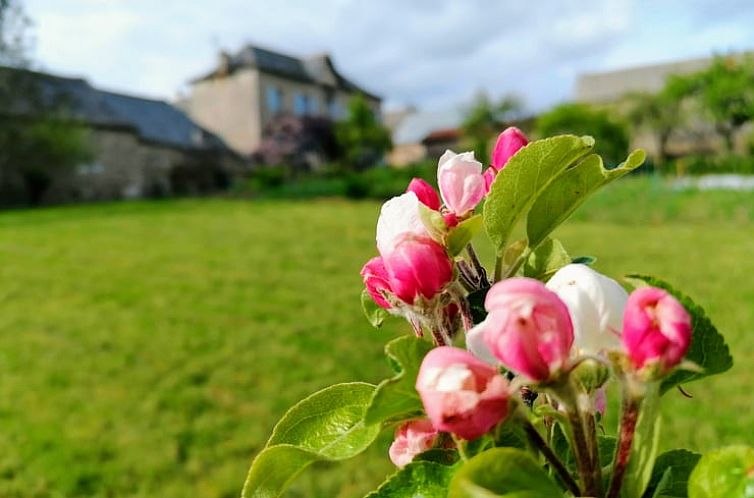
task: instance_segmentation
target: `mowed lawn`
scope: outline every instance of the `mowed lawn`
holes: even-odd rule
[[[309,393],[334,382],[361,380],[376,382],[389,374],[381,344],[407,329],[397,320],[373,331],[360,313],[360,265],[374,253],[373,235],[379,203],[336,200],[259,202],[235,200],[187,200],[60,208],[0,213],[0,497],[237,497],[252,457],[263,445],[273,425],[289,405]],[[635,182],[603,194],[557,234],[573,255],[597,255],[597,268],[614,276],[635,271],[657,274],[678,285],[703,305],[732,345],[736,366],[728,374],[687,386],[693,400],[672,392],[664,406],[666,446],[679,445],[700,451],[731,442],[754,441],[751,387],[754,383],[754,194],[681,194],[648,188],[646,182]],[[367,454],[343,465],[314,467],[297,481],[289,496],[313,498],[354,497],[376,485],[391,469],[386,456],[389,433]]]

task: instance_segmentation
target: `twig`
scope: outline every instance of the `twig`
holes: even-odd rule
[[[617,498],[619,495],[629,460],[637,422],[643,397],[634,397],[629,394],[624,396],[623,411],[621,419],[619,439],[616,451],[613,468],[613,472],[608,492],[606,498]]]
[[[523,424],[525,431],[531,442],[543,455],[550,464],[560,479],[573,495],[577,497],[582,495],[580,488],[576,482],[570,474],[565,466],[544,440],[535,427],[526,419]]]

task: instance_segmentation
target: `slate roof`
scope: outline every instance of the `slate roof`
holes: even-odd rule
[[[224,75],[224,71],[231,73],[241,68],[252,67],[264,72],[303,82],[321,85],[361,93],[369,97],[379,100],[380,97],[367,91],[343,76],[336,70],[328,54],[320,54],[304,58],[294,57],[264,48],[252,45],[246,45],[234,54],[225,54],[228,64],[227,68],[218,67],[207,74],[193,80],[192,83],[214,78]]]
[[[135,131],[142,140],[172,147],[187,149],[228,149],[220,138],[204,129],[191,120],[184,112],[165,101],[126,95],[97,89],[81,78],[72,78],[30,71],[23,71],[28,75],[38,97],[34,100],[43,108],[53,108],[60,109],[69,117],[95,127],[127,128]],[[34,106],[20,99],[9,112],[18,115],[29,115],[34,113]],[[16,69],[0,68],[0,75],[8,71],[21,71]]]

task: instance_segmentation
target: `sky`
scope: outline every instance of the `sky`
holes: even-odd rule
[[[494,98],[513,93],[522,98],[532,113],[572,97],[577,74],[754,48],[754,0],[534,0],[522,1],[454,0],[24,0],[25,10],[34,23],[32,56],[40,68],[60,74],[82,76],[100,88],[171,100],[187,88],[186,81],[213,68],[219,50],[236,51],[247,42],[299,56],[329,51],[341,72],[368,90],[382,96],[388,110],[411,104],[426,110],[440,110],[464,104],[481,90]]]

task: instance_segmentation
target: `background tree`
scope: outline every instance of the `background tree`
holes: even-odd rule
[[[723,139],[729,152],[734,151],[734,138],[736,134],[743,126],[754,118],[754,61],[749,57],[740,57],[716,57],[713,62],[707,69],[696,74],[692,80],[695,92],[703,109],[711,119],[716,130]]]
[[[557,106],[550,111],[539,116],[536,123],[536,130],[541,137],[562,134],[591,135],[596,139],[595,153],[601,154],[607,166],[614,166],[620,163],[626,156],[628,151],[629,139],[628,127],[621,119],[603,110],[597,109],[585,104],[575,103],[570,103]]]
[[[362,170],[375,165],[383,160],[384,155],[392,146],[390,134],[387,128],[381,124],[366,99],[361,95],[357,95],[350,100],[348,106],[348,113],[346,119],[336,124],[336,136],[338,144],[343,152],[345,170]]]
[[[668,79],[664,88],[659,92],[655,94],[643,92],[631,94],[627,96],[628,109],[627,116],[634,130],[649,132],[653,137],[657,146],[657,155],[654,159],[660,164],[666,164],[671,158],[668,148],[668,143],[672,133],[685,123],[683,104],[689,93],[689,86],[687,78],[679,76],[673,76]]]
[[[482,162],[488,162],[490,155],[490,143],[502,126],[520,114],[523,108],[523,103],[519,98],[511,95],[503,97],[498,103],[491,100],[486,93],[480,92],[467,111],[461,126],[463,137],[467,143],[465,147],[473,150],[477,159]]]
[[[40,203],[45,193],[55,180],[73,169],[77,164],[87,161],[91,156],[88,149],[85,129],[69,117],[64,102],[46,100],[40,86],[44,76],[28,70],[29,62],[27,55],[29,45],[27,31],[30,22],[24,13],[21,3],[17,0],[0,0],[0,65],[5,66],[0,69],[0,204]]]

